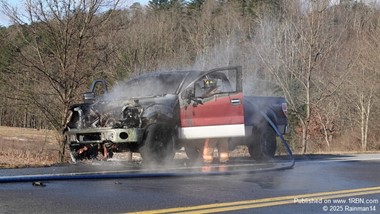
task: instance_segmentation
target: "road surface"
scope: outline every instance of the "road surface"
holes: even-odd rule
[[[43,168],[25,169],[6,169],[0,170],[0,178],[24,175],[75,175],[72,173],[81,173],[98,175],[115,174],[148,174],[161,173],[161,177],[145,177],[88,179],[56,180],[45,180],[41,183],[29,181],[23,182],[6,182],[0,183],[0,213],[132,213],[136,212],[145,213],[219,213],[223,212],[240,213],[380,213],[380,154],[362,154],[360,155],[333,155],[297,157],[295,165],[293,169],[269,171],[265,170],[276,167],[276,164],[260,164],[247,161],[236,161],[234,166],[207,166],[189,165],[185,162],[170,166],[170,170],[156,170],[125,162],[99,162]],[[178,172],[179,176],[165,176],[164,172],[169,172],[168,175]],[[211,172],[221,172],[221,176]],[[239,173],[227,173],[234,170]],[[284,160],[279,161],[284,164]]]

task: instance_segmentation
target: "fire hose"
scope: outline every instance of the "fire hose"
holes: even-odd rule
[[[266,119],[269,124],[274,130],[280,139],[288,154],[290,161],[283,165],[276,165],[275,161],[272,167],[251,169],[247,170],[236,170],[228,171],[230,170],[220,171],[187,171],[183,172],[173,171],[151,171],[142,173],[138,171],[129,171],[126,173],[105,172],[97,173],[66,173],[48,174],[34,175],[0,176],[0,183],[23,182],[49,181],[68,180],[82,180],[105,179],[121,179],[144,178],[161,178],[178,177],[201,176],[231,175],[252,173],[282,170],[289,169],[293,168],[295,164],[295,160],[293,156],[292,152],[287,142],[275,124],[265,113],[261,112],[261,115]]]

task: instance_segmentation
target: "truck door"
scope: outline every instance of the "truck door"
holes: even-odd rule
[[[204,73],[183,90],[180,96],[180,106],[181,124],[179,130],[179,138],[184,139],[213,138],[222,137],[245,136],[243,99],[242,86],[242,77],[241,66],[237,67],[230,67],[211,70]]]

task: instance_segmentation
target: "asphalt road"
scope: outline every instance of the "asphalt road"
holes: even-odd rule
[[[283,160],[269,164],[260,164],[239,159],[226,166],[213,165],[209,166],[191,165],[183,161],[179,161],[165,169],[160,166],[148,168],[135,163],[121,162],[99,162],[43,168],[25,169],[8,169],[0,170],[0,179],[5,178],[21,178],[23,174],[31,177],[31,181],[19,182],[4,182],[0,184],[0,213],[131,213],[136,212],[155,213],[219,213],[223,212],[240,213],[380,213],[380,154],[364,154],[360,155],[332,155],[297,157],[295,166],[291,169],[269,171],[279,166],[285,166],[290,163]],[[45,179],[44,175],[57,175],[66,177],[71,180]],[[100,179],[86,179],[80,175],[90,175],[99,176]],[[36,178],[42,178],[42,186],[37,185],[41,183],[33,183]],[[125,178],[105,177],[109,175],[120,175]],[[129,177],[125,175],[134,175]]]

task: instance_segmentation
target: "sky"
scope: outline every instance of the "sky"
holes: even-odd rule
[[[4,14],[4,12],[0,10],[0,26],[8,26],[10,24],[9,21],[8,17]],[[13,4],[19,0],[16,1],[8,0],[6,1],[9,2],[12,4]]]
[[[11,23],[7,16],[1,10],[1,6],[0,9],[0,26],[9,26]],[[7,2],[11,5],[16,7],[20,10],[22,9],[23,3],[26,0],[0,0],[0,2],[3,1]],[[134,2],[139,2],[143,5],[145,5],[150,1],[148,0],[121,0],[122,4],[130,5]],[[353,0],[355,1],[362,2],[371,5],[375,4],[376,6],[380,6],[380,0]],[[339,0],[330,0],[330,4],[336,4],[341,1]],[[303,2],[307,2],[311,0],[309,0],[300,0]]]
[[[11,23],[9,19],[0,8],[0,26],[9,26]],[[5,0],[5,2],[7,2],[14,7],[16,7],[19,9],[17,10],[22,10],[23,5],[25,1],[26,0]],[[121,0],[121,2],[131,2],[131,3],[127,5],[131,5],[132,2],[139,2],[144,5],[148,3],[147,2],[150,0]],[[0,1],[1,3],[1,0]]]

